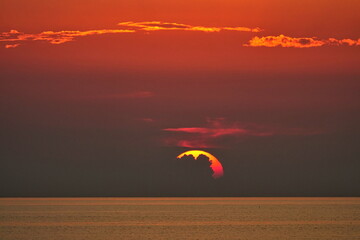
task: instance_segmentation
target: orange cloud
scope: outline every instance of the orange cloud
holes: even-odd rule
[[[258,32],[263,31],[259,28],[237,27],[215,27],[195,26],[178,23],[171,23],[158,21],[138,22],[133,22],[129,21],[131,22],[124,22],[118,23],[119,26],[128,27],[139,30],[148,31],[171,30],[191,31],[210,32],[219,32],[223,30],[233,31],[250,32]]]
[[[7,44],[6,43],[5,48],[15,48],[21,45],[19,44]]]
[[[283,35],[277,36],[254,37],[246,44],[243,46],[254,47],[283,47],[304,48],[319,47],[328,45],[329,46],[360,46],[360,39],[356,40],[348,39],[340,39],[330,38],[326,40],[321,40],[315,37],[296,38]]]
[[[334,38],[329,38],[328,41],[329,44],[334,45],[341,45],[356,46],[360,46],[360,38],[357,40],[347,39],[343,39],[339,40]]]
[[[95,35],[110,34],[129,33],[133,33],[139,31],[147,31],[170,30],[196,31],[205,32],[219,32],[223,30],[233,31],[250,32],[259,32],[262,30],[259,28],[235,27],[214,27],[194,26],[178,23],[169,23],[157,21],[151,21],[149,22],[122,22],[117,25],[121,26],[126,28],[122,29],[103,29],[99,30],[77,31],[45,31],[40,33],[34,34],[29,34],[17,31],[18,30],[11,30],[7,32],[0,33],[0,42],[10,43],[14,42],[16,44],[9,44],[5,45],[5,48],[13,48],[19,46],[21,42],[30,41],[45,41],[51,44],[60,44],[72,41],[76,38],[81,37]]]
[[[67,42],[73,41],[77,37],[81,37],[93,35],[111,34],[118,33],[129,33],[134,32],[134,30],[112,29],[104,29],[100,30],[76,31],[56,31],[58,32],[50,31],[46,31],[36,34],[28,34],[20,32],[16,30],[12,30],[7,32],[0,33],[0,42],[15,42],[17,44],[5,45],[6,48],[13,46],[17,47],[21,44],[18,42],[31,41],[46,41],[52,44],[61,44]]]
[[[195,26],[186,24],[156,21],[134,22],[131,21],[118,23],[118,25],[124,29],[105,29],[81,31],[46,31],[35,34],[28,34],[14,30],[7,32],[0,33],[0,42],[6,42],[5,48],[17,48],[22,42],[29,41],[45,41],[51,44],[60,44],[76,40],[75,38],[94,35],[127,33],[134,33],[140,31],[155,31],[166,30],[189,31],[207,32],[211,33],[223,31],[253,32],[255,33],[263,31],[263,30],[257,27],[255,28],[241,27],[215,27]],[[299,38],[281,35],[277,36],[253,37],[248,43],[243,45],[249,47],[284,47],[303,48],[318,47],[327,45],[332,46],[360,46],[360,39],[355,40],[351,39],[339,39],[331,38],[323,40],[313,37],[305,37]]]

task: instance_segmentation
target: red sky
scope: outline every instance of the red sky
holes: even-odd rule
[[[296,71],[300,68],[307,71],[339,70],[356,71],[357,50],[353,48],[329,47],[300,51],[292,49],[251,49],[241,46],[254,37],[275,36],[284,35],[293,38],[310,38],[315,37],[325,41],[330,38],[358,40],[360,34],[357,10],[360,6],[359,1],[303,1],[299,2],[289,1],[171,1],[104,1],[100,3],[95,1],[21,1],[1,1],[1,15],[3,20],[0,29],[1,33],[15,30],[29,34],[35,34],[45,31],[81,31],[119,28],[118,23],[131,21],[136,22],[158,21],[210,27],[233,27],[237,26],[253,28],[258,27],[264,30],[260,33],[234,32],[230,31],[214,34],[194,32],[169,31],[131,34],[113,34],[85,37],[65,45],[49,48],[43,43],[26,44],[20,50],[4,53],[7,59],[16,57],[18,61],[32,61],[17,51],[36,51],[36,56],[27,54],[27,57],[57,65],[66,62],[72,66],[71,60],[81,62],[81,64],[105,68],[124,68],[161,69],[166,68],[185,69],[223,69],[251,71],[259,70]]]
[[[291,162],[292,156],[300,156],[299,152],[306,153],[307,158],[321,161],[331,156],[343,156],[332,160],[332,168],[321,176],[333,183],[338,181],[332,172],[341,162],[340,158],[348,159],[342,174],[350,176],[359,156],[353,140],[359,137],[359,106],[360,1],[354,0],[311,0],[296,1],[274,0],[209,0],[179,1],[148,0],[144,1],[86,0],[1,0],[0,8],[1,127],[5,133],[2,139],[7,149],[4,154],[9,174],[27,158],[34,162],[46,159],[53,161],[39,176],[44,176],[57,164],[64,162],[85,162],[90,153],[83,149],[91,148],[94,156],[116,156],[127,164],[132,161],[146,163],[145,159],[131,161],[132,148],[149,149],[145,158],[155,158],[171,148],[171,155],[176,156],[186,148],[213,148],[220,161],[225,155],[225,176],[227,166],[236,170],[243,156],[268,156],[275,161],[272,151],[287,151],[286,159]],[[276,145],[274,150],[265,149],[252,141],[262,141]],[[346,188],[355,175],[339,184],[338,192]],[[258,146],[260,153],[254,153],[254,146],[243,152],[243,144]],[[306,142],[312,141],[322,147],[310,150]],[[282,147],[295,142],[305,148]],[[257,168],[266,161],[259,157]],[[68,146],[69,140],[75,141],[74,146]],[[293,181],[295,185],[301,182],[300,178]],[[10,149],[20,149],[17,153]],[[240,180],[233,176],[232,181]]]

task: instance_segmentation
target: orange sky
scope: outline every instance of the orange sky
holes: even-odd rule
[[[358,11],[360,5],[359,1],[281,1],[277,0],[271,1],[147,1],[113,1],[107,0],[100,3],[96,1],[22,1],[1,1],[1,18],[0,31],[7,32],[14,30],[28,34],[38,34],[45,31],[82,31],[108,29],[119,29],[118,23],[129,21],[139,22],[146,21],[159,21],[209,27],[237,27],[260,28],[265,30],[259,33],[226,31],[216,34],[197,32],[170,31],[129,34],[110,34],[80,38],[61,46],[47,46],[43,43],[27,44],[15,50],[18,43],[6,43],[9,51],[0,50],[8,61],[15,61],[26,65],[30,62],[42,62],[56,68],[66,63],[67,68],[82,65],[105,69],[128,68],[135,69],[211,69],[245,71],[261,71],[290,72],[299,70],[312,72],[333,71],[343,71],[358,72],[357,62],[359,47],[326,47],[300,50],[294,49],[259,49],[244,47],[254,37],[286,35],[291,38],[310,38],[315,37],[323,41],[333,38],[338,40],[347,39],[357,40],[360,36]]]
[[[224,167],[227,176],[237,183],[237,176],[246,176],[247,172],[241,172],[240,159],[260,158],[253,166],[255,170],[267,164],[264,159],[276,161],[282,157],[284,162],[305,154],[304,159],[327,159],[333,156],[349,156],[349,169],[343,171],[344,175],[356,167],[351,167],[359,157],[357,153],[345,155],[355,149],[353,139],[359,138],[360,44],[360,0],[350,0],[163,0],[0,0],[0,68],[1,74],[0,111],[9,165],[25,159],[59,159],[49,169],[62,161],[76,162],[76,159],[119,159],[128,165],[135,154],[146,165],[145,159],[157,159],[166,150],[173,157],[184,150],[212,148]],[[285,148],[296,141],[300,141],[298,145]],[[321,172],[321,163],[313,172]],[[322,179],[335,179],[330,177],[324,173]],[[260,142],[251,146],[253,139]],[[311,148],[318,143],[322,148]],[[348,148],[343,143],[353,143]],[[154,163],[155,169],[162,169]],[[241,147],[249,143],[249,148]],[[347,141],[344,136],[351,136]]]
[[[205,25],[221,25],[236,24],[261,26],[272,34],[274,32],[283,31],[282,33],[305,35],[311,36],[315,33],[321,37],[327,37],[329,33],[335,37],[358,37],[359,32],[356,21],[358,17],[357,10],[360,4],[357,0],[345,0],[340,2],[335,0],[299,1],[273,0],[227,0],[223,1],[213,0],[180,1],[172,0],[168,1],[158,0],[134,1],[123,1],[107,0],[101,1],[69,0],[59,1],[51,0],[45,2],[41,0],[3,0],[1,4],[2,25],[1,30],[5,31],[16,27],[23,31],[61,30],[77,28],[82,29],[111,27],[115,23],[122,21],[144,21],[157,20]]]
[[[196,32],[168,31],[120,35],[112,34],[85,37],[63,46],[51,47],[41,44],[27,44],[24,50],[8,51],[0,50],[8,60],[12,59],[17,62],[44,61],[48,64],[60,65],[65,62],[70,65],[77,65],[72,61],[77,61],[84,65],[103,68],[112,68],[173,69],[215,69],[255,71],[259,68],[266,71],[289,71],[300,69],[307,71],[358,71],[357,64],[358,47],[326,47],[328,39],[335,39],[337,45],[344,39],[350,39],[356,43],[360,36],[358,11],[360,4],[357,0],[337,1],[283,1],[279,0],[231,1],[162,1],[158,0],[142,1],[80,1],[22,1],[18,0],[10,1],[1,1],[1,17],[0,32],[7,32],[14,30],[28,34],[38,34],[45,31],[83,31],[109,29],[119,29],[118,23],[130,21],[138,22],[157,21],[209,27],[243,27],[264,29],[259,33],[226,31],[215,34]],[[319,45],[325,44],[325,49],[298,50],[290,49],[259,49],[243,47],[255,37],[279,36],[282,34],[292,39],[314,38],[323,42]],[[17,43],[4,43],[9,48],[18,47]],[[29,51],[29,54],[21,54],[25,51]]]

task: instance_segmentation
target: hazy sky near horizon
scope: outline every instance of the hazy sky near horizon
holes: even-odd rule
[[[0,196],[129,196],[178,195],[195,192],[200,195],[255,196],[359,196],[360,168],[359,127],[360,111],[360,2],[356,0],[311,0],[295,1],[273,0],[169,0],[122,1],[70,0],[1,0],[0,11]],[[224,167],[223,178],[192,186],[190,179],[168,166],[180,153],[193,149],[205,150],[218,158]],[[192,188],[187,190],[169,180],[174,174]]]

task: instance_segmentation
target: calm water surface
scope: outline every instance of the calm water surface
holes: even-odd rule
[[[73,240],[82,239],[90,240],[111,239],[242,239],[329,239],[360,240],[360,198],[0,198],[0,240],[30,240],[69,239]]]

